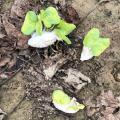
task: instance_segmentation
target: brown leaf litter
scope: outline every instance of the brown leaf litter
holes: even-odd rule
[[[4,14],[2,18],[3,24],[5,28],[5,32],[6,31],[8,36],[20,37],[21,35],[21,34],[13,24],[9,22],[9,18],[8,15]]]
[[[9,63],[10,62],[10,58],[8,57],[4,57],[6,58],[2,58],[0,61],[0,67],[2,67]]]
[[[67,21],[76,25],[78,25],[80,22],[80,18],[78,14],[74,8],[70,5],[65,5],[65,9],[62,9],[65,11],[63,11],[65,18]]]
[[[17,16],[23,18],[27,10],[28,10],[26,6],[30,5],[29,4],[29,1],[27,0],[15,0],[13,6],[12,4],[11,13],[12,18],[13,17]]]
[[[114,97],[113,92],[109,90],[109,91],[106,92],[102,91],[100,95],[96,98],[96,103],[93,103],[92,99],[94,98],[90,98],[85,101],[87,108],[87,114],[88,116],[92,116],[96,114],[97,113],[99,113],[100,114],[98,120],[120,120],[120,116],[119,112],[120,114],[120,108],[119,110],[120,106],[120,100],[118,98],[120,97]]]
[[[7,32],[8,37],[13,37],[17,38],[18,42],[17,40],[17,45],[20,47],[26,48],[29,46],[26,44],[29,38],[29,37],[22,34],[18,29],[19,28],[16,28],[13,24],[9,22],[9,16],[5,14],[4,14],[2,18],[4,27],[5,27],[5,31]]]
[[[78,92],[79,91],[88,84],[91,83],[91,79],[76,69],[70,68],[69,68],[66,70],[62,69],[58,71],[60,72],[63,72],[64,74],[65,75],[59,78],[62,79],[67,85],[72,86],[73,89],[74,87],[74,92]]]
[[[51,57],[45,59],[43,65],[43,71],[45,75],[46,80],[47,79],[51,79],[59,69],[61,66],[67,62],[67,58],[63,57],[62,54],[56,54],[55,56]]]

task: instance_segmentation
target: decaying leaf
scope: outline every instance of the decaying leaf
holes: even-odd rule
[[[8,63],[10,62],[10,58],[8,57],[6,57],[0,60],[0,67],[4,66]]]
[[[14,56],[10,62],[8,64],[9,69],[10,68],[14,66],[17,60],[16,56],[14,54]]]
[[[104,116],[98,118],[100,119],[97,120],[120,120],[120,111],[118,111],[118,112],[114,114],[111,112],[110,113],[108,109],[107,108],[106,111],[108,110],[108,112],[110,114],[106,114],[105,112]],[[111,109],[112,109],[112,108],[111,107]]]
[[[3,120],[6,114],[6,113],[1,110],[3,109],[0,109],[0,120]]]
[[[29,0],[15,0],[13,6],[12,4],[11,13],[12,18],[13,17],[17,15],[18,16],[22,18],[22,16],[23,18],[26,11],[26,6],[28,6],[29,2]]]
[[[98,100],[98,104],[100,104],[100,107],[103,106],[107,107],[104,109],[106,110],[101,111],[101,112],[103,116],[98,119],[100,120],[119,120],[120,118],[120,116],[116,115],[118,114],[119,111],[120,113],[120,110],[115,113],[114,112],[116,109],[120,107],[120,104],[118,99],[114,97],[113,93],[111,93],[113,92],[109,90],[109,91],[105,93],[104,91],[102,92],[100,96],[99,96],[97,100]]]
[[[14,25],[9,22],[8,19],[8,17],[5,13],[2,18],[4,27],[5,27],[5,31],[7,32],[8,36],[12,36],[17,37],[21,36],[21,34]]]
[[[62,8],[62,14],[64,15],[67,22],[72,23],[76,25],[78,25],[80,22],[80,18],[78,14],[75,9],[71,6],[70,5],[66,5],[65,5],[63,10]]]
[[[51,79],[55,74],[61,66],[67,62],[67,59],[62,56],[61,54],[58,54],[54,56],[49,58],[45,59],[43,68],[45,69],[43,70],[45,75],[46,79]]]
[[[25,48],[23,49],[28,48],[28,46],[27,42],[29,38],[30,37],[22,35],[19,39],[17,43],[17,46],[20,47]]]
[[[79,71],[75,69],[70,68],[66,71],[67,77],[64,77],[65,82],[68,83],[68,84],[73,86],[76,90],[77,91],[81,90],[83,87],[89,83],[91,83],[91,82],[90,78],[86,76]]]
[[[112,91],[110,91],[110,90],[106,92],[102,91],[100,95],[96,98],[96,103],[93,103],[92,101],[92,97],[91,99],[87,99],[85,102],[87,107],[87,114],[88,116],[92,116],[99,112],[100,114],[99,118],[97,119],[100,120],[120,120],[120,114],[119,116],[120,110],[120,100],[119,102],[118,98],[115,98]]]
[[[97,104],[99,104],[99,106],[103,106],[103,105],[107,107],[111,107],[114,108],[118,107],[118,100],[114,97],[113,92],[109,90],[110,91],[106,92],[102,91],[101,95],[97,98]]]
[[[90,117],[94,115],[95,113],[99,111],[99,107],[98,109],[94,103],[93,104],[92,97],[88,98],[86,98],[84,102],[86,106],[87,109],[86,110],[87,116],[91,116]]]
[[[26,44],[29,38],[30,37],[28,37],[24,35],[19,31],[18,30],[13,24],[9,22],[9,19],[7,15],[5,15],[7,14],[3,15],[2,20],[3,20],[3,24],[8,35],[9,36],[10,36],[14,37],[18,39],[17,45],[20,47],[28,48],[27,47],[29,46]]]

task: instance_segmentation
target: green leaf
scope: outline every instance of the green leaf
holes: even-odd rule
[[[59,24],[60,20],[60,16],[58,14],[57,10],[53,7],[49,7],[45,10],[41,10],[41,14],[39,15],[41,15],[41,19],[43,22],[45,26],[45,27],[49,28],[53,25]]]
[[[94,56],[98,56],[103,52],[104,52],[105,49],[109,47],[110,43],[110,42],[109,38],[100,38],[99,33],[100,35],[99,30],[100,29],[94,28],[92,29],[91,29],[85,37],[83,43],[86,47],[90,48],[92,53]]]
[[[22,33],[24,33],[26,35],[30,35],[34,32],[36,27],[36,23],[38,19],[37,20],[37,16],[34,11],[28,11],[25,17],[25,19],[21,29]]]
[[[82,104],[77,103],[79,104],[77,105],[68,107],[67,109],[70,110],[75,110],[75,111],[80,109],[84,109],[86,107]]]
[[[53,102],[54,102],[61,105],[69,104],[71,100],[70,101],[70,97],[66,94],[65,95],[64,91],[60,90],[55,90],[52,95]]]
[[[64,41],[68,44],[71,44],[71,42],[69,38],[65,36],[63,31],[58,29],[56,29],[54,30],[59,39]]]
[[[66,35],[70,34],[70,33],[77,27],[73,24],[68,23],[63,20],[62,19],[56,29],[62,31],[63,34]]]
[[[37,35],[41,35],[42,31],[42,23],[40,19],[36,24],[36,31]]]
[[[54,31],[59,38],[60,40],[64,40],[67,44],[71,44],[71,42],[68,37],[65,36],[69,34],[77,27],[73,24],[68,23],[63,20],[61,20],[59,26],[58,24],[55,30],[54,28]]]
[[[110,43],[110,42],[109,38],[99,38],[94,44],[93,48],[91,50],[94,56],[98,56],[102,53],[103,53],[105,49],[109,47]]]
[[[99,33],[100,35],[99,30],[100,29],[94,28],[92,28],[87,34],[84,39],[83,44],[88,47],[91,48],[96,40],[99,39]]]
[[[68,44],[70,44],[68,45],[72,44],[69,38],[65,36],[63,36],[62,40],[63,38],[63,42],[64,41]]]

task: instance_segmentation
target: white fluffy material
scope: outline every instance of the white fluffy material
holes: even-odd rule
[[[80,60],[83,61],[91,59],[93,56],[91,51],[90,48],[84,46],[82,51]]]
[[[53,44],[54,44],[54,42],[58,39],[57,34],[56,36],[54,32],[43,32],[42,35],[36,35],[36,33],[33,33],[32,37],[28,40],[28,45],[32,46],[33,47],[40,48],[44,48],[49,46]]]

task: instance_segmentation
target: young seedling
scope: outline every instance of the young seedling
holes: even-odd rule
[[[94,56],[98,56],[102,53],[103,53],[105,49],[109,47],[110,43],[110,42],[109,38],[101,38],[100,36],[99,29],[95,28],[92,28],[87,34],[84,39],[83,42],[83,46],[84,44],[83,48],[80,60],[82,61],[90,59]]]
[[[65,91],[59,90],[55,90],[54,92],[53,90],[52,98],[54,106],[58,109],[66,113],[75,113],[81,109],[84,109],[85,106],[84,105],[77,102],[76,99],[77,98],[72,97],[74,98],[69,97],[68,95],[63,92]]]
[[[28,45],[33,46],[31,47],[43,48],[53,44],[58,40],[59,41],[64,41],[68,44],[71,44],[71,42],[67,36],[69,34],[77,27],[73,24],[68,23],[61,19],[57,11],[54,7],[49,7],[45,10],[41,10],[39,15],[35,15],[37,14],[33,11],[28,11],[26,15],[25,20],[21,29],[22,33],[26,35],[30,35],[32,36],[28,41]]]

